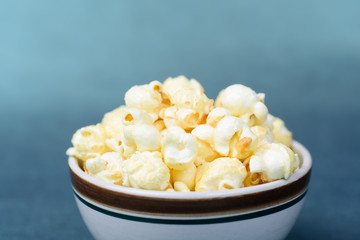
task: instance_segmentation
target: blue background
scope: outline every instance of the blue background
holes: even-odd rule
[[[284,119],[295,138],[307,146],[313,157],[314,164],[310,189],[302,212],[288,239],[354,239],[360,236],[360,161],[359,157],[360,111],[360,1],[256,1],[0,1],[0,146],[1,152],[0,175],[0,239],[91,239],[75,205],[68,173],[65,151],[70,145],[70,139],[75,130],[83,126],[100,122],[103,114],[124,103],[124,93],[131,86],[182,74],[200,80],[210,98],[215,98],[218,91],[231,84],[242,83],[267,94],[266,103],[271,113]]]

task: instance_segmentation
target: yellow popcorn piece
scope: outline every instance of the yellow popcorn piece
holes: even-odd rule
[[[273,121],[273,130],[272,132],[275,139],[277,141],[289,147],[291,147],[292,143],[292,134],[286,127],[284,121],[279,118],[277,118],[275,117]]]
[[[178,127],[170,127],[164,135],[162,142],[162,149],[164,157],[164,161],[169,168],[180,170],[186,169],[190,165],[194,162],[198,151],[198,144],[196,138],[191,134],[185,132],[182,128]]]
[[[122,135],[123,124],[122,121],[123,115],[126,108],[125,106],[121,106],[105,114],[104,115],[104,116],[101,123],[105,130],[107,138],[116,138]]]
[[[190,190],[185,183],[178,181],[174,183],[174,190],[177,192],[190,192]]]
[[[258,95],[250,88],[240,84],[235,84],[228,87],[221,92],[218,97],[217,101],[217,105],[225,108],[229,110],[233,116],[239,117],[246,113],[253,113],[260,121],[264,121],[266,119],[268,112],[267,108],[263,102],[264,98],[263,94]]]
[[[196,184],[195,191],[210,191],[225,190],[239,188],[243,186],[243,182],[247,175],[246,167],[236,158],[223,157],[215,160],[210,163],[200,166],[196,178]]]
[[[192,79],[188,80],[185,76],[182,75],[175,78],[170,77],[165,80],[163,84],[163,88],[169,95],[170,96],[174,96],[179,89],[195,89],[203,94],[204,90],[200,83],[194,79]]]
[[[159,119],[154,122],[154,126],[156,127],[159,132],[160,132],[166,128],[164,121],[161,119]]]
[[[90,158],[95,157],[104,153],[109,150],[105,144],[105,138],[106,134],[104,128],[100,123],[96,125],[91,125],[80,129],[76,131],[71,140],[74,147],[67,150],[67,154],[74,156],[84,161]]]
[[[267,143],[271,143],[274,142],[274,137],[270,130],[268,128],[261,126],[253,126],[255,127],[251,127],[251,131],[255,134],[258,140],[258,146],[260,146]]]
[[[85,164],[85,168],[88,173],[92,176],[98,179],[109,183],[121,185],[122,180],[121,165],[123,160],[122,156],[120,153],[116,152],[108,152],[101,155],[87,160]]]
[[[198,153],[194,162],[194,163],[197,167],[207,162],[210,162],[217,158],[221,157],[209,144],[199,139],[198,140]]]
[[[176,78],[169,78],[165,81],[163,85],[163,89],[167,92],[169,97],[172,104],[179,108],[184,108],[193,109],[195,112],[207,114],[209,113],[213,104],[213,100],[208,99],[204,92],[204,91],[200,83],[193,79],[189,80],[185,76],[180,76]]]
[[[171,170],[171,178],[174,183],[175,190],[176,190],[176,186],[175,184],[176,182],[180,182],[186,185],[187,189],[192,190],[194,190],[195,185],[195,181],[196,171],[197,169],[195,165],[194,164],[190,164],[188,167],[183,170],[177,170],[175,169]]]
[[[137,152],[128,159],[122,162],[122,168],[123,180],[122,185],[124,186],[144,189],[153,190],[165,190],[170,184],[170,172],[168,168],[162,160],[162,156],[160,152],[150,152],[147,151],[143,152]]]
[[[249,165],[251,173],[262,173],[265,181],[271,181],[283,178],[287,179],[298,167],[299,162],[293,151],[285,145],[278,143],[269,143],[261,146],[250,159]]]
[[[208,99],[205,94],[200,92],[195,89],[179,89],[175,94],[175,95],[170,97],[172,103],[176,106],[180,108],[187,108],[192,109],[197,112],[202,112],[205,114],[209,113],[213,104],[213,100]]]

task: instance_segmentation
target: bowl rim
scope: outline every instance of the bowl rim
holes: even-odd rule
[[[312,159],[308,150],[300,143],[293,139],[292,149],[293,147],[294,152],[298,153],[301,160],[301,167],[287,179],[282,179],[259,185],[234,189],[218,191],[200,192],[170,192],[153,190],[135,189],[137,188],[126,187],[105,182],[97,179],[85,173],[80,167],[77,159],[71,156],[68,159],[68,163],[70,170],[83,180],[104,189],[111,191],[134,196],[141,197],[161,199],[183,200],[208,199],[232,197],[242,195],[248,195],[261,192],[268,191],[293,183],[300,179],[311,171],[312,165]]]

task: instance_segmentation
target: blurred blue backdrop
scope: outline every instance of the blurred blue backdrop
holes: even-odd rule
[[[65,153],[74,131],[83,126],[99,122],[104,113],[124,103],[124,93],[131,86],[182,74],[201,81],[209,97],[215,98],[219,90],[231,84],[241,83],[266,94],[266,102],[271,113],[284,119],[295,138],[307,146],[313,155],[314,165],[311,185],[304,208],[288,239],[354,239],[359,236],[360,215],[359,144],[360,124],[360,5],[359,1],[105,1],[14,1],[0,1],[0,137],[1,154],[0,179],[0,239],[90,239],[90,235],[81,219],[72,196]]]

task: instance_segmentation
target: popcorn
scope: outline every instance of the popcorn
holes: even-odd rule
[[[112,111],[105,114],[102,120],[102,125],[105,129],[106,135],[109,138],[114,138],[119,137],[122,133],[123,125],[122,120],[124,112],[126,108],[125,106],[120,106]]]
[[[192,190],[194,190],[195,182],[196,171],[197,169],[195,165],[194,164],[190,164],[188,167],[183,170],[177,170],[175,169],[171,170],[171,175],[173,183],[180,182],[186,185],[187,189]],[[174,185],[176,191],[176,187],[174,183]]]
[[[151,124],[155,121],[152,115],[148,114],[146,111],[134,108],[126,108],[124,111],[122,121],[123,125],[128,126],[128,125],[141,124]]]
[[[258,141],[257,137],[246,124],[244,125],[243,125],[240,131],[238,131],[232,139],[230,143],[230,149],[229,156],[231,157],[235,157],[239,159],[244,159],[246,158],[254,152],[258,145]]]
[[[189,81],[185,76],[180,76],[176,78],[168,78],[164,83],[163,87],[165,91],[169,94],[170,100],[172,104],[179,108],[184,108],[193,109],[195,112],[207,114],[210,111],[213,104],[213,100],[208,99],[204,92],[202,87],[196,80],[192,79]]]
[[[238,188],[243,186],[243,182],[247,175],[246,167],[236,158],[223,157],[217,159],[210,163],[201,166],[196,177],[196,184],[195,191],[209,191],[224,190]]]
[[[257,120],[255,116],[255,114],[251,113],[246,113],[242,115],[239,118],[244,122],[250,127],[254,126],[257,122]]]
[[[153,125],[154,119],[146,111],[138,109],[133,108],[129,108],[124,111],[122,122],[125,126],[123,129],[123,145],[125,158],[131,155],[136,151],[156,151],[160,150],[160,144],[161,138],[160,133],[157,128]]]
[[[68,149],[67,154],[74,156],[84,161],[90,158],[92,158],[102,154],[106,152],[107,148],[105,144],[105,131],[101,123],[96,125],[91,125],[77,130],[72,139],[73,148]]]
[[[107,147],[111,150],[115,152],[119,152],[122,153],[124,152],[123,137],[122,135],[116,138],[111,138],[105,139],[105,143]]]
[[[235,84],[226,88],[218,97],[217,104],[216,106],[223,107],[229,110],[233,116],[238,117],[246,113],[252,113],[261,121],[265,120],[269,111],[263,102],[264,98],[264,94],[257,95],[252,89],[247,87],[240,84]]]
[[[226,116],[231,116],[231,112],[225,108],[217,107],[212,110],[207,117],[206,122],[209,125],[214,128],[218,125],[219,121],[225,117]]]
[[[194,129],[193,129],[191,133],[199,139],[207,143],[212,144],[213,144],[213,140],[214,132],[215,129],[209,125],[205,124],[201,125],[200,125]]]
[[[92,176],[93,176],[98,179],[109,183],[116,184],[121,184],[122,181],[121,164],[123,160],[121,154],[117,152],[107,152],[100,156],[95,157],[87,160],[85,166],[86,171]]]
[[[241,130],[242,126],[243,128],[245,124],[239,118],[231,116],[227,116],[220,120],[220,121],[217,125],[214,131],[213,140],[214,138],[214,145],[215,149],[220,155],[225,156],[229,154],[230,149],[229,144],[230,146],[230,141],[237,131]]]
[[[255,126],[250,128],[252,132],[256,135],[258,142],[258,146],[260,146],[266,143],[270,143],[274,142],[274,138],[272,134],[269,129],[262,126]]]
[[[158,119],[160,120],[156,120],[154,123],[155,128],[156,127],[159,132],[160,132],[166,128],[164,121],[162,119]]]
[[[195,89],[180,89],[174,95],[170,97],[172,103],[179,108],[187,108],[192,109],[197,112],[202,112],[206,114],[210,112],[212,104],[213,104],[213,100],[208,99],[205,94]]]
[[[198,139],[198,153],[194,163],[197,166],[199,166],[207,162],[210,162],[217,158],[221,157],[220,156],[209,144],[203,141]]]
[[[178,126],[186,130],[192,129],[196,127],[198,123],[200,117],[199,113],[191,109],[183,108],[178,108],[174,106],[162,109],[159,115],[163,120],[166,127],[168,128],[172,126]]]
[[[175,78],[170,77],[165,80],[163,86],[164,91],[166,91],[170,96],[174,96],[176,92],[180,89],[195,89],[203,94],[204,90],[200,83],[194,79],[189,80],[184,76],[179,76]]]
[[[125,97],[126,106],[131,108],[135,108],[142,109],[148,112],[153,112],[158,113],[162,107],[163,104],[167,105],[169,101],[167,96],[162,90],[162,85],[159,81],[154,81],[149,84],[138,86],[134,86],[126,92]]]
[[[170,182],[170,172],[167,166],[163,163],[162,158],[162,154],[159,152],[150,152],[147,151],[143,152],[137,152],[128,159],[122,162],[122,166],[123,182],[122,181],[123,186],[145,189],[152,190],[165,190],[169,186]]]
[[[166,165],[170,168],[179,170],[183,170],[193,163],[196,157],[198,149],[198,145],[196,138],[192,135],[186,132],[182,129],[178,127],[170,127],[167,132],[164,136],[162,140],[162,149]]]
[[[73,146],[67,150],[67,154],[81,160],[87,174],[108,183],[136,188],[174,192],[205,191],[223,190],[251,186],[289,177],[299,168],[300,159],[290,148],[292,141],[292,135],[281,119],[270,115],[264,103],[265,95],[240,84],[231,85],[219,93],[214,106],[213,101],[206,96],[200,83],[194,79],[180,76],[166,79],[164,83],[153,81],[147,84],[130,88],[125,95],[125,105],[106,113],[103,117],[101,124],[84,127],[76,131],[72,139]]]
[[[160,146],[161,138],[160,134],[156,127],[154,125],[146,124],[137,124],[133,125],[127,126],[124,129],[124,144],[137,150],[138,151],[155,151],[160,150]]]
[[[249,165],[251,173],[255,172],[262,173],[266,181],[271,181],[283,178],[287,179],[298,167],[299,161],[295,158],[297,158],[291,149],[284,145],[279,143],[269,143],[261,146],[250,159]]]
[[[289,147],[291,147],[292,141],[292,134],[286,127],[284,121],[279,118],[274,118],[273,123],[273,130],[272,132],[276,141],[285,145]]]
[[[181,182],[175,182],[174,185],[174,190],[178,192],[190,192],[190,190],[185,183]]]

